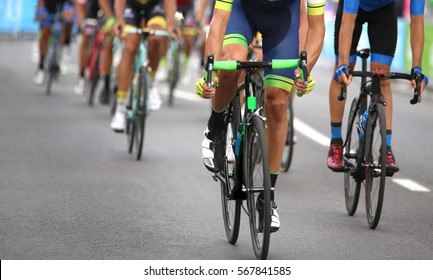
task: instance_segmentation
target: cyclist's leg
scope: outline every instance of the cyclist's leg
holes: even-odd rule
[[[149,108],[152,110],[158,110],[161,106],[162,102],[155,82],[155,78],[161,58],[163,54],[160,48],[166,46],[167,42],[167,38],[162,36],[150,36],[148,39],[148,53],[149,63],[151,67],[151,70],[149,74],[150,81],[149,100]],[[166,29],[167,25],[163,8],[159,5],[155,5],[151,10],[147,11],[146,16],[148,20],[146,24],[150,29],[154,29],[161,30]]]
[[[345,100],[339,102],[338,97],[341,91],[341,87],[337,81],[335,81],[332,74],[329,89],[329,105],[330,111],[331,141],[328,153],[327,162],[327,167],[334,171],[344,171],[343,152],[342,143],[343,145],[342,134],[342,122],[344,114]],[[336,60],[333,73],[334,73],[339,65],[338,59],[339,39],[339,34],[343,9],[343,1],[340,1],[337,10],[335,23],[334,44],[334,51]],[[349,61],[349,68],[354,69],[356,61],[356,52],[358,43],[362,30],[362,21],[357,19],[354,29]]]
[[[372,55],[371,58],[371,69],[382,69],[386,71],[389,71],[395,52],[397,40],[397,17],[394,8],[394,2],[388,5],[371,13],[369,19],[369,26],[368,31],[370,42]],[[384,107],[385,113],[387,136],[387,166],[390,171],[395,172],[399,171],[399,167],[397,165],[391,148],[392,142],[392,115],[393,107],[391,89],[391,84],[390,80],[381,80],[381,88],[383,100],[387,105]]]
[[[37,70],[34,77],[33,81],[35,85],[42,85],[44,81],[44,69],[45,59],[48,51],[49,43],[49,38],[51,34],[51,27],[53,23],[54,18],[54,14],[50,12],[47,7],[48,13],[40,22],[40,26],[39,47],[39,61]]]
[[[133,70],[132,68],[137,50],[141,39],[140,35],[136,34],[126,34],[123,39],[124,41],[124,45],[123,52],[118,71],[118,81],[117,100],[116,111],[111,124],[114,131],[119,132],[123,132],[125,128],[125,115],[127,91],[133,74]],[[125,24],[140,27],[140,20],[138,11],[127,5],[126,6],[124,14]]]
[[[180,5],[178,5],[178,9],[184,9],[184,13],[184,18],[182,26],[182,35],[184,42],[183,50],[184,58],[182,65],[183,72],[182,83],[187,85],[191,79],[191,73],[187,69],[189,66],[189,60],[194,44],[197,33],[196,23],[194,15],[194,4],[192,3],[190,4],[184,5],[183,4],[184,8]]]
[[[68,71],[67,65],[63,62],[70,62],[71,58],[71,48],[70,46],[72,33],[72,29],[77,16],[75,8],[71,1],[67,1],[63,4],[62,11],[62,18],[63,22],[62,35],[61,39],[63,48],[62,47],[61,64],[61,70],[63,74],[66,74]]]
[[[212,99],[212,112],[207,125],[204,138],[202,142],[202,157],[206,168],[212,172],[218,172],[222,170],[223,143],[224,137],[222,134],[225,124],[225,115],[229,104],[233,98],[236,92],[238,80],[241,73],[240,71],[220,71],[219,76],[219,84],[216,90],[216,93]],[[239,1],[234,1],[231,13],[227,28],[220,59],[223,60],[239,60],[243,61],[247,58],[248,50],[248,46],[255,32],[253,28],[249,23],[244,12],[240,6]]]
[[[84,14],[84,20],[81,27],[82,39],[79,51],[79,76],[77,80],[77,83],[74,89],[75,93],[79,95],[83,94],[85,82],[85,73],[88,62],[89,56],[89,47],[92,35],[96,32],[96,11],[92,8],[93,4],[91,0],[87,2],[85,7],[82,7],[85,9]]]

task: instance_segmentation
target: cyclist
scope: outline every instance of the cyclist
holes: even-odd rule
[[[177,10],[182,14],[183,18],[182,23],[181,21],[180,31],[183,39],[184,45],[182,49],[183,55],[184,53],[183,60],[182,69],[184,70],[183,73],[182,83],[187,84],[190,78],[190,74],[188,71],[184,71],[189,67],[189,58],[191,54],[197,35],[197,26],[194,14],[195,4],[195,0],[176,0]],[[167,80],[167,54],[169,43],[168,39],[164,44],[163,49],[163,55],[160,62],[159,69],[157,74],[157,78],[159,81],[163,81]]]
[[[248,53],[248,45],[258,30],[263,35],[263,60],[279,58],[299,58],[298,33],[302,17],[299,0],[268,1],[264,0],[217,0],[205,48],[205,54],[214,54],[215,60],[238,60],[245,61]],[[289,93],[294,83],[301,94],[307,93],[307,87],[301,79],[297,79],[300,75],[299,71],[292,69],[283,70],[265,70],[265,109],[267,121],[266,133],[269,158],[269,167],[271,174],[271,187],[275,188],[287,132],[287,110]],[[223,165],[223,148],[224,137],[221,133],[224,129],[224,120],[227,108],[236,91],[240,71],[221,71],[218,77],[214,76],[212,83],[219,86],[215,89],[208,88],[204,79],[200,79],[196,85],[197,94],[205,98],[212,98],[212,110],[202,142],[202,156],[205,167],[212,172],[221,172]],[[310,72],[318,59],[323,45],[325,31],[324,18],[324,12],[325,0],[307,0],[308,6],[308,29],[305,49],[308,55],[308,71]],[[276,232],[280,226],[279,217],[276,210],[277,206],[274,201],[274,191],[271,195],[272,205],[272,216],[271,231]]]
[[[99,5],[103,13],[106,20],[103,27],[104,32],[110,36],[111,38],[104,43],[103,58],[103,67],[104,73],[101,73],[104,80],[104,87],[100,93],[99,98],[101,104],[109,104],[110,89],[111,73],[113,58],[113,42],[114,36],[112,36],[113,31],[111,27],[115,24],[116,20],[114,16],[114,0],[98,0]]]
[[[76,16],[74,6],[71,0],[38,0],[36,15],[39,22],[41,31],[39,41],[39,49],[40,55],[38,68],[33,79],[34,84],[41,85],[44,83],[44,64],[46,55],[48,51],[49,39],[51,32],[51,27],[54,22],[57,5],[60,5],[61,12],[63,21],[64,21],[62,33],[62,44],[67,47],[70,45],[72,29]]]
[[[341,128],[345,103],[337,100],[341,85],[348,85],[351,81],[351,76],[347,78],[343,73],[346,69],[355,67],[357,46],[361,33],[363,24],[368,22],[368,30],[371,52],[371,69],[381,69],[389,72],[395,51],[397,39],[397,17],[394,6],[394,0],[375,1],[357,0],[343,1],[339,2],[336,16],[334,49],[336,56],[335,73],[330,85],[329,95],[331,130],[331,141],[327,160],[327,164],[330,169],[336,172],[344,172],[344,165],[342,151],[342,141]],[[421,67],[424,39],[424,0],[411,0],[411,22],[410,27],[412,55],[412,73],[417,72],[422,73]],[[392,100],[390,80],[381,80],[381,87],[383,100],[386,104],[385,108],[386,124],[387,165],[388,175],[400,171],[391,148],[392,124]],[[428,77],[423,74],[423,82],[421,86],[421,92],[428,83]],[[414,79],[411,86],[415,87]]]
[[[80,48],[79,63],[79,75],[74,91],[77,95],[82,95],[84,90],[85,82],[85,72],[89,57],[90,45],[92,35],[97,32],[96,27],[97,29],[96,21],[98,18],[98,13],[101,9],[105,15],[103,30],[109,33],[111,25],[115,24],[115,20],[113,16],[113,10],[114,0],[76,0],[75,4],[79,15],[78,23],[81,29],[82,37]],[[109,87],[109,77],[107,82],[107,76],[111,68],[112,46],[112,40],[108,43],[104,44],[103,55],[104,67],[102,67],[107,74],[104,75],[104,79],[105,83],[104,88]],[[108,63],[104,64],[106,60]]]
[[[159,0],[115,0],[115,12],[117,20],[117,24],[116,32],[120,33],[118,29],[123,30],[126,25],[131,25],[137,27],[141,27],[144,22],[150,29],[166,29],[173,34],[176,6],[176,2],[171,0],[164,0],[164,10],[162,7]],[[117,132],[123,132],[125,128],[125,103],[127,92],[132,76],[132,67],[135,55],[141,39],[140,35],[132,34],[126,34],[124,37],[124,49],[121,61],[119,66],[118,79],[117,102],[116,111],[111,123],[112,129]],[[165,38],[157,36],[152,36],[148,38],[148,55],[150,62],[151,69],[150,76],[150,85],[149,106],[151,110],[158,110],[161,105],[161,100],[154,82],[154,78],[156,73],[161,55],[160,46]]]

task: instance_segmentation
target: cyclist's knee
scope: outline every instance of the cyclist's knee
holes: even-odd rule
[[[124,46],[123,52],[123,56],[131,58],[135,56],[136,53],[138,48],[139,42],[135,40],[126,40]]]
[[[282,122],[285,120],[287,111],[288,101],[288,93],[282,89],[271,87],[266,90],[265,99],[265,105],[267,109],[266,111],[272,116],[272,119],[278,122]]]

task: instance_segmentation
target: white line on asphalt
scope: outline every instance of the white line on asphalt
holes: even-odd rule
[[[392,179],[393,182],[403,187],[412,191],[421,192],[431,192],[431,190],[425,187],[410,179],[398,178],[394,178],[396,179]]]
[[[330,142],[330,138],[319,132],[313,128],[302,121],[295,117],[294,120],[294,127],[296,131],[297,132],[302,134],[308,138],[309,138],[315,142],[323,146],[328,147]]]
[[[199,102],[207,99],[201,98],[194,93],[194,91],[186,91],[178,89],[175,89],[174,93],[175,98],[178,98],[186,100],[195,102]],[[165,87],[161,87],[161,93],[164,95],[168,95],[168,87],[164,86]]]

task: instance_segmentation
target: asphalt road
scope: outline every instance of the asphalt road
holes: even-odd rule
[[[87,106],[86,98],[74,95],[73,88],[76,79],[75,66],[54,85],[51,96],[45,96],[44,88],[33,86],[32,79],[36,65],[30,61],[31,41],[0,42],[0,259],[156,259],[177,260],[254,259],[246,216],[242,216],[240,238],[235,246],[229,244],[225,237],[220,203],[219,184],[214,182],[201,162],[201,139],[210,111],[209,102],[198,98],[193,93],[195,78],[188,85],[181,85],[174,108],[165,105],[148,119],[142,161],[137,161],[127,152],[126,135],[114,133],[109,126],[110,120],[109,109],[103,105]],[[330,172],[326,166],[327,145],[329,134],[328,86],[332,62],[321,60],[314,73],[317,80],[316,92],[295,100],[297,142],[291,170],[279,176],[276,195],[281,223],[280,231],[272,235],[269,259],[307,260],[376,259],[433,259],[433,176],[431,171],[433,128],[431,93],[426,93],[422,103],[415,106],[409,104],[411,94],[407,87],[399,84],[395,89],[393,146],[401,171],[387,182],[382,217],[377,230],[368,229],[363,196],[355,217],[348,216],[344,207],[343,175]],[[199,70],[191,68],[189,72],[195,75]]]

